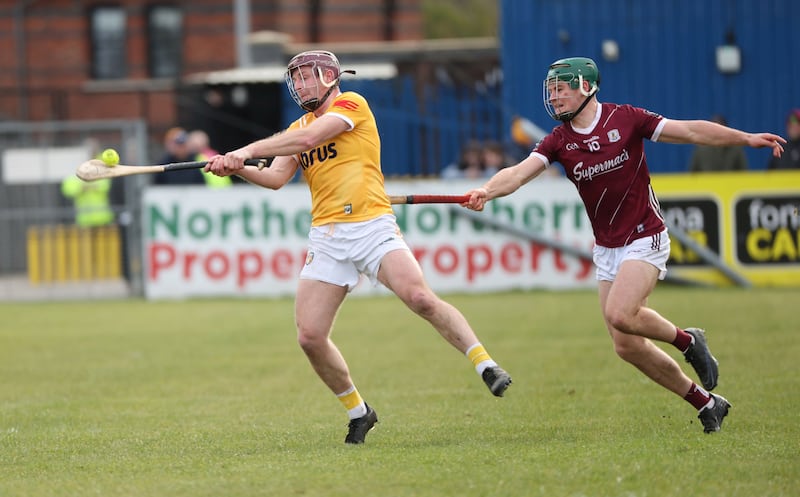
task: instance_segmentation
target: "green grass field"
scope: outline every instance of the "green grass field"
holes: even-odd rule
[[[465,312],[490,352],[513,376],[514,382],[504,399],[493,398],[465,359],[395,298],[353,298],[344,305],[333,337],[347,358],[360,391],[379,413],[380,421],[363,446],[344,446],[347,414],[314,374],[295,341],[292,301],[222,300],[150,303],[138,301],[2,304],[0,331],[0,496],[228,496],[549,496],[796,496],[800,490],[800,393],[797,321],[800,290],[707,290],[661,286],[651,298],[651,305],[681,326],[705,326],[712,349],[722,365],[718,391],[734,404],[721,432],[706,436],[690,404],[659,388],[615,356],[601,321],[594,292],[538,292],[446,297]],[[686,367],[677,350],[664,346]]]

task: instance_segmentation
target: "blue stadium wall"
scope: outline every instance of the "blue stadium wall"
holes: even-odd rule
[[[602,78],[600,101],[635,104],[674,119],[707,118],[716,113],[725,114],[731,126],[750,131],[773,131],[785,136],[785,118],[789,109],[800,106],[800,0],[502,0],[500,16],[501,55],[504,77],[502,100],[506,122],[516,112],[548,131],[556,124],[545,112],[542,101],[542,82],[551,61],[570,56],[589,56],[597,62]],[[685,170],[692,146],[647,143],[649,165],[653,172],[679,172]],[[715,66],[716,48],[725,42],[731,32],[741,50],[741,72],[734,74],[721,74]],[[767,150],[747,150],[750,169],[763,169],[769,157]],[[615,40],[619,47],[619,60],[604,61],[602,50],[603,40]]]

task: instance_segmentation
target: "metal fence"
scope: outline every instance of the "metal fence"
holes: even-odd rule
[[[438,176],[444,167],[457,160],[464,145],[471,140],[501,142],[513,150],[510,140],[510,124],[505,118],[509,113],[502,110],[502,86],[500,81],[468,84],[453,84],[445,82],[425,85],[422,89],[412,77],[405,76],[387,80],[348,80],[342,82],[342,90],[359,92],[368,100],[376,119],[381,137],[382,169],[386,177]],[[283,95],[284,125],[288,126],[302,112],[284,90]]]
[[[49,122],[0,122],[0,243],[0,300],[31,300],[64,296],[119,297],[141,293],[141,279],[135,268],[141,258],[138,249],[138,197],[146,181],[138,177],[113,179],[110,197],[116,220],[111,226],[97,230],[82,230],[75,227],[75,211],[71,201],[62,195],[60,187],[63,179],[72,174],[81,162],[90,158],[96,148],[116,148],[126,163],[148,163],[146,127],[143,121],[112,121]]]

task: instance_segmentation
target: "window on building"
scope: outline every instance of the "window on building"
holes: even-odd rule
[[[90,11],[90,33],[92,56],[91,70],[93,79],[119,79],[127,77],[126,38],[126,14],[123,8],[110,6],[97,6]]]
[[[180,75],[182,62],[183,20],[183,15],[179,7],[162,5],[158,5],[149,7],[147,17],[148,51],[148,67],[149,75],[154,78],[163,78],[176,77]]]
[[[394,24],[397,7],[395,0],[384,0],[383,5],[383,15],[384,19],[383,34],[383,39],[389,41],[393,40],[395,36]]]
[[[308,9],[309,39],[313,43],[319,43],[321,36],[321,19],[322,9],[321,0],[309,0]]]

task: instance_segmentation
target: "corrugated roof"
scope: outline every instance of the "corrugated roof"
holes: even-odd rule
[[[235,84],[283,82],[287,66],[281,65],[270,65],[268,66],[255,66],[193,74],[185,77],[185,82],[192,84]],[[359,79],[391,79],[397,75],[397,69],[395,65],[390,63],[374,63],[370,64],[343,64],[342,70],[356,70],[356,75],[343,75],[344,79],[352,78]]]

